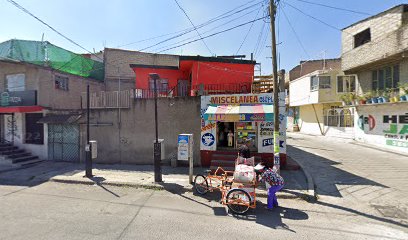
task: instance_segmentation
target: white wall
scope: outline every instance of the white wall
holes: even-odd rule
[[[320,92],[316,91],[311,92],[310,85],[310,76],[308,75],[303,77],[302,77],[291,82],[290,81],[289,90],[290,95],[289,100],[289,105],[292,106],[299,106],[318,102],[319,93]]]
[[[355,119],[355,140],[361,142],[389,149],[396,152],[408,153],[408,117],[403,117],[408,115],[408,102],[399,102],[401,103],[387,104],[366,105],[357,107],[356,111],[357,111]],[[393,133],[388,133],[392,125],[392,122],[384,122],[384,115],[393,116],[393,115],[397,116],[396,131]],[[370,120],[371,124],[368,123],[364,123],[364,118]],[[401,145],[399,146],[392,146],[392,144]]]
[[[48,129],[46,124],[44,124],[44,144],[41,145],[37,144],[24,144],[25,138],[24,140],[25,132],[25,113],[15,113],[14,145],[20,148],[32,153],[32,155],[37,156],[43,160],[48,160]],[[4,127],[5,131],[4,135],[6,140],[12,141],[13,137],[12,136],[12,115],[4,115]]]

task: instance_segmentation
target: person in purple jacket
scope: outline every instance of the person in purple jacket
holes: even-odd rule
[[[266,184],[268,188],[267,190],[268,192],[267,205],[266,209],[271,210],[275,207],[278,207],[278,200],[277,202],[276,192],[280,191],[283,188],[284,184],[284,180],[277,172],[275,168],[272,168],[266,164],[265,169],[261,177],[261,182],[267,183],[269,184]]]

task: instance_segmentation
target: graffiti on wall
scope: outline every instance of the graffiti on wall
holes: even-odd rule
[[[16,125],[17,119],[19,117],[15,116],[14,118],[11,116],[7,116],[6,121],[6,130],[5,134],[7,139],[10,140],[12,140],[13,137],[16,138],[20,139],[20,135],[18,134],[19,130],[17,124]]]

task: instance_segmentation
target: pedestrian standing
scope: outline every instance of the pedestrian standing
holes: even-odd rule
[[[261,182],[265,182],[268,194],[267,202],[267,206],[266,209],[271,210],[275,207],[278,207],[278,203],[276,195],[276,192],[280,191],[283,188],[284,184],[284,179],[277,173],[277,169],[273,167],[274,168],[270,168],[269,164],[266,164],[265,168],[266,168],[261,178]]]
[[[228,147],[232,147],[233,145],[233,141],[234,135],[231,130],[230,130],[227,136],[228,138]]]

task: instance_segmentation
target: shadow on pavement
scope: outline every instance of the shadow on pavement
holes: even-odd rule
[[[169,193],[175,194],[185,199],[196,203],[213,209],[215,217],[216,216],[227,216],[228,214],[225,209],[221,204],[220,207],[215,207],[208,204],[203,203],[187,196],[185,195],[186,191],[184,187],[176,183],[167,183],[163,182],[159,184],[162,185],[166,191],[171,192]],[[213,200],[216,199],[221,199],[221,195],[220,192],[208,192],[207,194],[203,195],[199,195],[197,196],[202,196],[204,198],[209,202],[215,201]],[[198,195],[195,192],[194,195]]]
[[[335,166],[341,164],[328,159],[303,150],[298,148],[291,145],[287,145],[287,150],[292,158],[298,162],[302,163],[303,167],[311,174],[316,186],[316,190],[318,195],[322,195],[336,197],[342,197],[340,190],[337,186],[340,185],[348,185],[378,186],[386,188],[388,187],[381,184],[363,177],[353,174],[335,167]]]
[[[400,223],[400,222],[385,218],[376,216],[369,214],[361,212],[357,210],[346,207],[333,204],[325,202],[319,201],[317,201],[316,204],[341,210],[355,214],[361,216],[371,219],[395,225],[406,228],[408,228],[408,224]]]
[[[255,210],[251,210],[245,215],[231,215],[235,218],[241,220],[254,221],[257,223],[273,229],[284,229],[296,233],[296,231],[292,230],[287,224],[283,223],[283,219],[298,220],[307,220],[309,217],[307,213],[303,211],[297,209],[282,207],[275,208],[272,210],[267,210],[263,207],[267,206],[261,202],[257,202],[257,207]]]
[[[33,165],[14,169],[0,173],[0,185],[21,186],[26,186],[30,187],[42,184],[42,183],[46,182],[51,178],[58,175],[73,175],[79,173],[85,169],[84,164],[75,164],[64,162],[57,162],[46,161]]]

